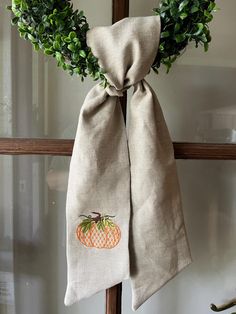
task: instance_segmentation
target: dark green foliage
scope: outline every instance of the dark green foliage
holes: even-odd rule
[[[83,81],[88,74],[95,80],[101,79],[104,88],[108,84],[104,75],[104,71],[99,67],[98,60],[92,53],[90,48],[86,45],[86,32],[90,29],[83,12],[77,10],[73,11],[73,6],[70,0],[12,0],[12,5],[8,8],[13,12],[14,16],[12,23],[17,26],[21,37],[32,42],[35,50],[42,49],[45,54],[55,57],[59,66],[70,73],[79,75]],[[161,0],[159,8],[154,9],[155,14],[160,15],[161,21],[161,39],[158,54],[152,67],[156,73],[161,64],[165,65],[168,72],[172,64],[176,59],[184,50],[190,41],[194,41],[196,45],[203,44],[206,51],[211,38],[208,23],[213,19],[212,12],[216,9],[215,0]]]
[[[76,74],[80,76],[82,80],[89,74],[96,80],[101,79],[104,86],[106,86],[107,82],[104,75],[103,70],[99,67],[97,58],[92,54],[91,50],[86,43],[86,33],[90,28],[82,11],[77,10],[73,11],[73,6],[70,0],[12,0],[12,6],[8,8],[13,12],[14,16],[11,22],[17,26],[21,37],[32,42],[35,50],[42,49],[46,55],[51,55],[56,58],[58,65],[71,74]]]
[[[159,8],[154,9],[155,14],[160,15],[161,21],[161,36],[159,50],[155,61],[152,67],[157,72],[161,64],[165,65],[168,73],[172,64],[176,59],[185,49],[189,42],[195,42],[196,48],[200,44],[204,46],[205,51],[207,51],[209,43],[211,39],[208,23],[212,21],[213,17],[212,12],[216,10],[215,0],[161,0]]]

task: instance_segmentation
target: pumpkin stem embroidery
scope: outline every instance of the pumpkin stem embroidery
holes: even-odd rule
[[[91,212],[93,215],[80,215],[80,217],[85,217],[82,221],[78,226],[76,231],[77,237],[81,243],[87,247],[94,248],[99,248],[99,249],[103,248],[110,249],[115,247],[119,243],[121,236],[121,232],[119,226],[113,222],[112,218],[116,216],[108,215],[103,215],[98,212]]]

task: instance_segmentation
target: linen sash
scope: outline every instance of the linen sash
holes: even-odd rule
[[[126,18],[109,27],[95,27],[87,33],[87,42],[103,69],[110,85],[105,89],[98,84],[88,93],[81,110],[70,166],[66,208],[67,222],[67,247],[68,283],[64,304],[69,305],[119,283],[131,277],[132,291],[132,305],[134,311],[168,281],[191,262],[181,205],[180,193],[172,144],[160,105],[154,92],[144,78],[149,72],[158,50],[160,34],[160,19],[157,15],[150,17]],[[129,113],[126,129],[119,98],[131,86],[134,91],[128,109]]]

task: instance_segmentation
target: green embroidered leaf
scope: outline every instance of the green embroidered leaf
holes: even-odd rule
[[[83,233],[85,234],[91,229],[93,222],[91,221],[87,222],[82,222],[80,225]]]
[[[97,224],[98,230],[100,230],[104,231],[105,229],[105,227],[102,221],[99,221]]]
[[[110,228],[114,228],[115,226],[115,225],[111,220],[107,220],[107,224]]]

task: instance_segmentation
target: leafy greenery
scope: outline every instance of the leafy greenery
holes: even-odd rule
[[[100,79],[105,88],[108,84],[103,69],[99,68],[98,60],[92,53],[86,42],[86,34],[89,29],[89,26],[85,17],[83,11],[73,10],[73,6],[70,0],[12,0],[12,6],[8,7],[14,15],[12,23],[17,26],[21,37],[32,42],[35,50],[42,49],[46,55],[51,55],[56,58],[58,65],[71,74],[79,75],[83,81],[85,76],[90,75],[95,80]],[[208,45],[211,40],[208,24],[213,18],[212,12],[216,9],[215,0],[161,0],[159,8],[154,9],[155,14],[160,15],[161,21],[161,34],[159,50],[152,68],[157,72],[161,64],[165,65],[168,72],[172,64],[176,59],[184,50],[190,41],[194,41],[197,48],[199,44],[203,44],[206,52],[208,48]]]
[[[106,227],[113,228],[115,227],[115,225],[112,220],[111,218],[115,217],[114,216],[106,215],[100,215],[102,214],[95,212],[91,212],[97,216],[95,217],[90,216],[92,215],[85,216],[87,215],[80,215],[80,217],[85,217],[81,223],[80,224],[82,231],[85,234],[91,229],[94,224],[96,224],[98,230],[106,231],[105,230]]]
[[[80,76],[83,81],[88,74],[92,76],[94,80],[101,79],[105,87],[107,83],[103,70],[99,67],[97,58],[92,54],[91,50],[86,43],[86,32],[90,29],[83,11],[73,10],[73,5],[70,0],[12,0],[12,6],[8,7],[13,13],[14,17],[11,22],[17,26],[21,37],[31,41],[36,51],[42,49],[46,55],[51,55],[56,58],[58,65],[71,74],[76,74]]]
[[[204,46],[205,51],[207,51],[211,37],[208,23],[212,21],[213,17],[212,13],[216,10],[215,0],[161,0],[159,8],[154,9],[155,13],[161,17],[161,35],[159,49],[154,63],[152,67],[157,72],[161,64],[165,65],[168,73],[172,64],[178,56],[182,54],[189,42],[195,42],[196,48],[200,44]]]

